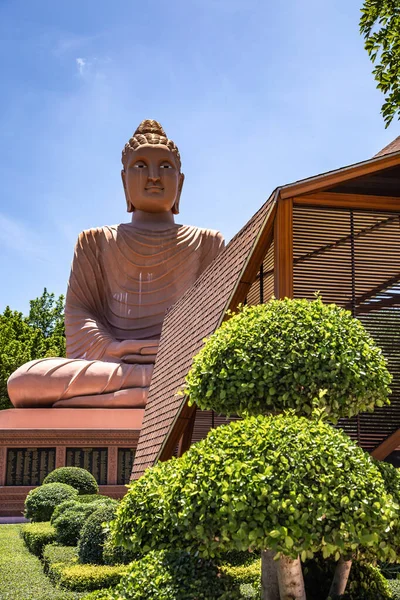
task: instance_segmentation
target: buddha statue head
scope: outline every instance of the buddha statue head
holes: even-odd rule
[[[179,214],[179,201],[185,176],[181,172],[181,164],[179,150],[173,141],[169,139],[161,125],[156,120],[143,120],[122,151],[122,160],[123,168],[121,172],[126,199],[128,212],[139,210],[149,213],[171,212],[175,214]]]

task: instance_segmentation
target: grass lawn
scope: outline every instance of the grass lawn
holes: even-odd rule
[[[19,534],[21,525],[0,525],[0,600],[76,600],[82,597],[83,593],[70,592],[55,588],[43,571],[41,561],[30,553],[25,546],[23,541]]]

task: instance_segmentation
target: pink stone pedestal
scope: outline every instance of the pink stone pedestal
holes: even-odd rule
[[[77,409],[59,408],[37,409],[11,409],[0,412],[0,517],[21,516],[26,495],[33,486],[19,485],[7,485],[7,455],[10,450],[34,448],[34,449],[47,448],[55,449],[55,467],[65,466],[67,448],[107,448],[107,484],[100,486],[100,493],[117,498],[122,497],[126,492],[125,485],[117,485],[118,467],[118,450],[136,448],[144,413],[144,409]]]

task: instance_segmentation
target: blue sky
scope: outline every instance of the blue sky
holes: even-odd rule
[[[261,0],[78,0],[0,0],[0,52],[1,76],[0,115],[0,312],[7,304],[26,313],[31,299],[41,294],[45,286],[56,294],[65,293],[75,239],[81,229],[128,221],[120,178],[120,150],[143,118],[156,118],[179,146],[186,178],[178,222],[219,229],[228,239],[240,229],[276,186],[368,158],[400,134],[397,121],[386,131],[379,111],[383,98],[377,90],[358,29],[360,0],[289,0],[280,3]]]

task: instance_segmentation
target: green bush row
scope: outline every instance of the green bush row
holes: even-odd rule
[[[59,504],[67,500],[71,500],[78,496],[78,491],[70,485],[59,483],[50,483],[38,487],[30,491],[25,500],[25,517],[32,521],[41,522],[50,520],[55,509]]]
[[[31,523],[24,525],[21,529],[21,535],[29,551],[36,556],[41,557],[45,546],[56,541],[56,532],[53,526],[48,522],[40,522],[38,523]]]
[[[51,544],[44,548],[43,555],[43,561],[44,569],[50,579],[56,586],[76,591],[84,592],[94,590],[101,588],[115,586],[119,581],[122,574],[126,571],[126,567],[120,566],[82,565],[78,563],[77,547],[63,546]]]
[[[48,574],[53,583],[60,587],[75,591],[87,591],[96,590],[100,588],[114,587],[118,584],[122,576],[126,571],[127,567],[119,565],[115,566],[101,565],[66,564],[62,563],[52,563],[48,569]]]

